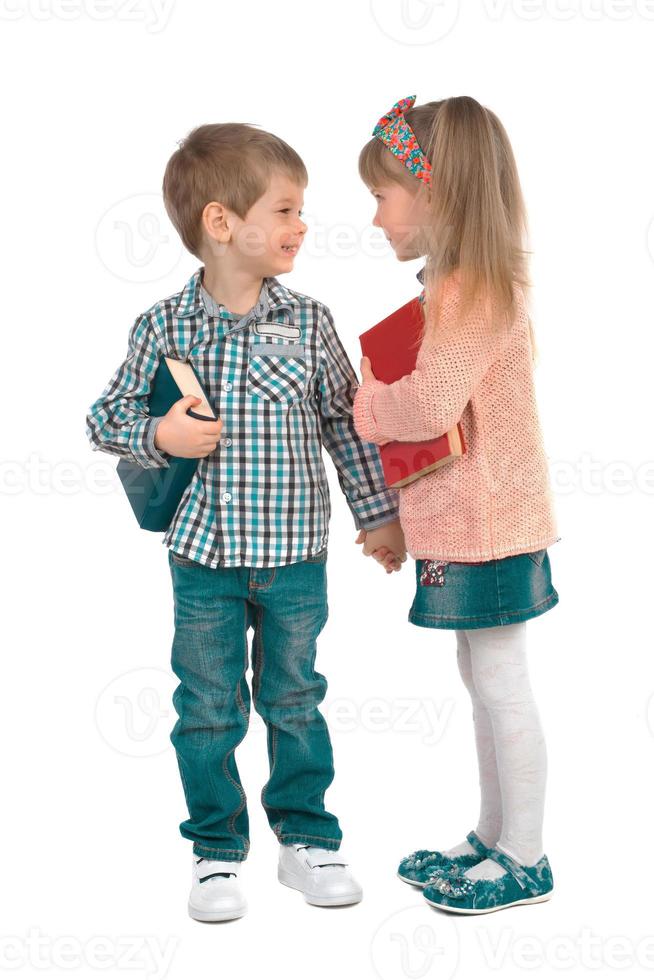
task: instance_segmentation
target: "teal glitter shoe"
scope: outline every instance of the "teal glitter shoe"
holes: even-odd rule
[[[467,869],[477,864],[488,856],[489,850],[482,842],[473,830],[472,831],[465,837],[475,850],[475,853],[453,857],[448,857],[439,851],[417,850],[401,860],[397,873],[399,878],[408,883],[422,888],[436,876],[442,873],[462,874]]]
[[[462,874],[447,874],[436,877],[422,892],[427,902],[434,907],[465,914],[481,914],[523,904],[533,904],[549,900],[553,889],[553,877],[548,859],[545,854],[535,866],[523,866],[496,849],[489,849],[486,856],[505,868],[506,873],[496,880],[483,879],[473,880]]]

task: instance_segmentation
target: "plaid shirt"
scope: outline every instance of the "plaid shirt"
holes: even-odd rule
[[[325,304],[284,287],[275,277],[264,279],[258,304],[241,318],[215,302],[203,287],[201,266],[181,292],[161,301],[137,318],[131,329],[127,356],[87,414],[87,435],[93,448],[128,458],[145,467],[168,466],[169,455],[153,445],[159,418],[148,416],[148,395],[161,355],[191,361],[224,428],[215,451],[198,461],[197,469],[161,542],[178,554],[211,567],[280,566],[307,559],[327,547],[331,503],[322,454],[323,443],[332,457],[357,529],[372,529],[398,517],[398,493],[385,487],[378,446],[361,441],[354,427],[351,410],[358,381]]]

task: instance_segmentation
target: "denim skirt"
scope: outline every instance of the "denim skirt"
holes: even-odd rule
[[[419,626],[442,629],[470,629],[506,625],[526,620],[542,614],[558,603],[559,597],[552,583],[550,562],[547,548],[536,551],[478,563],[449,562],[438,559],[417,559],[416,564],[416,592],[408,617],[410,622]]]

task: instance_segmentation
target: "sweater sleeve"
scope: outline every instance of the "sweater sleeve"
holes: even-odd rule
[[[457,323],[460,299],[458,286],[451,286],[444,295],[437,339],[420,349],[414,371],[388,386],[378,380],[360,385],[355,396],[354,418],[357,431],[362,438],[379,445],[395,440],[408,442],[423,441],[439,437],[455,427],[476,387],[506,346],[511,331],[504,329],[500,332],[489,324],[488,310],[482,300],[478,300],[461,322]]]

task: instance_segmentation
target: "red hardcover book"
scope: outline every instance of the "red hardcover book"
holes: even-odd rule
[[[362,334],[360,340],[363,355],[369,357],[376,379],[389,384],[411,373],[415,369],[418,352],[420,348],[423,319],[422,305],[419,299],[415,298]],[[387,486],[391,488],[403,487],[465,453],[466,449],[461,426],[458,422],[456,427],[438,438],[417,442],[392,441],[380,447],[381,459]]]

